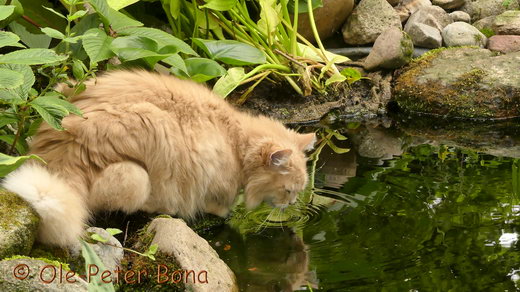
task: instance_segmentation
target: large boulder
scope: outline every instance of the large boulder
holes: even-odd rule
[[[432,4],[433,4],[447,10],[459,8],[465,4],[465,0],[432,0]]]
[[[216,251],[210,246],[208,242],[191,230],[183,220],[170,218],[156,218],[148,225],[147,232],[155,234],[151,244],[158,244],[159,251],[174,256],[176,260],[182,269],[187,271],[191,270],[195,271],[196,282],[190,281],[186,282],[187,288],[196,291],[238,291],[235,275],[231,270],[219,257]]]
[[[487,43],[487,39],[486,36],[473,26],[465,22],[455,22],[448,25],[443,29],[442,34],[443,39],[445,44],[449,47],[458,46],[472,46],[485,47]]]
[[[460,21],[468,23],[472,22],[471,21],[471,17],[468,13],[461,11],[456,11],[449,13],[449,15],[453,22],[457,22]]]
[[[353,45],[361,45],[373,43],[383,31],[390,27],[402,28],[401,22],[400,18],[392,6],[385,0],[362,0],[354,10],[347,20],[343,28],[343,36],[345,43]]]
[[[432,4],[430,0],[403,0],[395,9],[399,16],[400,16],[401,22],[405,22],[409,17],[412,14],[422,7],[428,6],[432,6]]]
[[[460,9],[463,11],[468,13],[471,17],[473,22],[489,16],[495,16],[500,14],[508,10],[514,10],[520,8],[519,1],[517,0],[503,1],[505,0],[466,0],[465,5]]]
[[[410,62],[413,52],[413,44],[411,39],[405,32],[398,28],[393,27],[386,30],[377,38],[373,47],[364,64],[365,69],[372,70],[376,68],[395,69],[399,68]]]
[[[323,7],[316,8],[313,12],[314,17],[319,36],[323,40],[333,35],[337,31],[339,30],[347,18],[351,13],[354,7],[354,0],[323,0]],[[298,18],[298,32],[308,40],[314,42],[314,36],[310,24],[308,13],[301,13]]]
[[[520,11],[507,11],[495,17],[493,23],[493,30],[496,34],[507,35],[520,35]]]
[[[25,255],[29,253],[36,237],[39,220],[37,213],[22,199],[17,195],[0,189],[0,259],[2,259],[14,255]]]
[[[518,65],[520,61],[520,52],[498,56],[490,50],[464,47],[462,48],[442,49],[428,54],[414,61],[400,72],[395,82],[393,98],[401,108],[411,111],[461,118],[490,118],[495,119],[516,117],[520,115],[520,76],[518,72]]]
[[[0,291],[6,292],[25,291],[42,291],[87,292],[88,283],[82,279],[75,273],[68,270],[66,265],[51,261],[45,261],[37,259],[19,257],[17,258],[7,259],[0,262]]]

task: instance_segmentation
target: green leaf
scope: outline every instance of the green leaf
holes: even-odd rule
[[[113,236],[119,234],[123,232],[122,230],[114,228],[107,228],[106,231]]]
[[[0,64],[20,64],[33,65],[53,63],[63,61],[67,59],[67,56],[61,55],[56,54],[53,50],[47,49],[25,49],[16,51],[0,56]]]
[[[223,98],[224,98],[236,88],[240,85],[240,83],[244,80],[245,76],[244,68],[240,67],[235,67],[228,70],[226,75],[220,78],[215,84],[212,91]]]
[[[7,155],[3,153],[0,153],[0,177],[4,177],[9,173],[13,171],[24,163],[26,160],[31,159],[35,159],[43,162],[43,160],[37,156],[36,155],[22,156],[15,157]]]
[[[184,1],[182,0],[165,0],[169,2],[171,16],[175,19],[178,19],[179,15],[180,17],[181,9],[181,1]]]
[[[48,27],[44,27],[46,28],[41,28],[41,31],[45,34],[52,38],[60,39],[64,39],[65,37],[65,35],[59,31]]]
[[[0,48],[7,46],[12,46],[25,48],[24,47],[23,45],[19,43],[20,38],[15,34],[11,32],[1,31],[0,32]]]
[[[150,245],[150,246],[147,253],[149,255],[155,255],[157,253],[158,249],[158,245],[157,244],[154,244]]]
[[[32,87],[35,82],[35,77],[33,71],[29,65],[14,64],[1,64],[0,68],[3,68],[15,71],[23,74],[23,79],[24,81],[22,85],[14,89],[8,90],[22,100],[24,101],[28,99],[27,98]]]
[[[112,51],[118,55],[118,57],[125,61],[128,61],[140,59],[148,57],[152,57],[161,56],[161,54],[157,53],[158,47],[157,42],[149,38],[140,36],[126,36],[117,38],[113,41],[111,45]],[[166,58],[167,54],[163,57]]]
[[[50,1],[46,0],[20,0],[20,2],[23,6],[24,11],[23,15],[29,18],[41,27],[50,27],[59,30],[63,32],[67,24],[67,22],[65,18],[57,14],[53,11],[45,8],[49,8],[56,7]],[[32,33],[36,33],[40,30],[33,25],[26,22],[28,26],[26,26]]]
[[[128,28],[119,31],[119,35],[136,36],[140,36],[149,38],[153,40],[158,44],[159,48],[162,48],[166,46],[171,46],[176,48],[178,50],[176,52],[170,51],[169,53],[173,54],[177,52],[180,52],[190,55],[198,56],[198,54],[187,44],[183,41],[161,30],[152,28],[138,27]]]
[[[97,267],[101,271],[105,271],[106,267],[90,245],[82,240],[81,239],[82,251],[82,255],[85,260],[85,270],[89,272],[89,268],[93,267],[93,266]],[[104,283],[101,277],[102,273],[101,272],[89,278],[88,291],[105,292],[114,292],[115,290],[112,282]]]
[[[67,101],[60,98],[56,95],[48,94],[50,95],[41,96],[32,101],[31,104],[37,104],[44,107],[48,108],[59,107],[59,111],[61,111],[61,108],[65,109],[66,111],[64,116],[69,114],[70,113],[80,116],[82,116],[82,112],[73,104]]]
[[[2,89],[1,91],[0,89],[0,100],[4,102],[9,104],[16,105],[23,104],[24,102],[24,100],[19,96],[10,91]]]
[[[167,57],[161,61],[171,66],[172,67],[177,69],[183,72],[185,74],[183,74],[179,77],[184,77],[188,78],[186,65],[184,61],[180,55],[178,54],[174,54],[174,55]]]
[[[14,13],[16,7],[13,5],[2,5],[4,6],[0,6],[0,20],[3,20],[7,18],[12,14]]]
[[[9,23],[9,27],[11,31],[20,37],[21,41],[25,44],[30,48],[48,48],[52,39],[48,36],[44,34],[40,33],[34,33],[28,30],[26,26],[23,25],[16,21]],[[42,32],[39,29],[38,32]]]
[[[350,151],[350,149],[346,148],[342,148],[335,145],[331,140],[327,140],[326,144],[336,153],[338,154],[342,154],[346,153]]]
[[[139,1],[140,0],[107,0],[108,5],[113,9],[115,10],[119,10],[126,7]]]
[[[347,78],[341,74],[337,73],[335,74],[334,74],[329,78],[326,80],[325,85],[328,86],[333,83],[342,82],[346,80]]]
[[[109,241],[100,235],[96,233],[93,234],[92,233],[90,237],[96,241],[100,242],[104,242],[102,243]]]
[[[190,58],[185,60],[186,68],[187,68],[187,72],[191,79],[197,82],[204,82],[223,75],[226,74],[226,70],[216,62],[212,60],[204,58]],[[172,67],[172,71],[176,70]]]
[[[266,63],[266,58],[263,52],[253,46],[233,40],[206,40],[195,38],[193,40],[195,44],[205,51],[210,58],[221,61],[227,64],[241,66],[255,64],[261,64]]]
[[[268,36],[272,37],[276,31],[277,27],[280,23],[282,19],[281,5],[275,0],[258,0],[261,7],[260,18],[257,23],[258,26],[261,32]]]
[[[49,7],[42,6],[42,8],[43,8],[53,13],[61,18],[66,19],[66,16],[59,12]]]
[[[120,12],[115,10],[109,6],[106,0],[90,0],[90,3],[94,9],[101,17],[105,25],[109,25],[112,29],[118,32],[122,29],[132,27],[142,26],[143,24],[140,22],[131,18]]]
[[[231,9],[236,6],[236,5],[238,1],[236,0],[207,0],[205,5],[201,6],[202,8],[206,8],[218,11],[226,11]]]
[[[115,55],[112,51],[110,46],[113,40],[113,38],[106,35],[104,31],[98,28],[94,28],[89,30],[84,34],[88,35],[82,39],[82,43],[85,50],[90,59],[91,63],[97,63],[115,56]]]
[[[73,75],[76,80],[80,80],[84,78],[85,76],[85,65],[79,60],[78,59],[74,59],[73,61],[72,68]]]
[[[0,114],[0,128],[1,128],[5,126],[10,124],[14,124],[18,122],[18,120],[16,118],[7,116],[4,114]]]
[[[73,14],[67,17],[67,18],[69,21],[73,21],[77,19],[82,17],[87,14],[87,11],[85,10],[81,10],[77,11]]]
[[[322,58],[321,54],[318,54],[319,49],[313,49],[310,47],[306,45],[299,43],[298,42],[299,51],[301,52],[301,56],[315,61],[317,62],[326,63],[326,61]],[[328,60],[334,60],[334,63],[343,63],[349,61],[350,59],[344,56],[343,56],[326,51],[325,50],[325,54]]]
[[[57,130],[64,130],[64,129],[61,125],[62,115],[61,117],[57,116],[55,116],[45,108],[36,104],[32,104],[31,106],[38,112],[43,119],[44,120],[52,127]],[[65,112],[67,110],[63,109],[64,113]]]
[[[5,89],[13,89],[18,87],[22,85],[24,81],[24,77],[22,74],[15,71],[3,68],[0,68],[0,88]]]

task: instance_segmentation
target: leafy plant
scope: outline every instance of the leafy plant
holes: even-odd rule
[[[122,248],[123,250],[137,254],[141,256],[147,257],[152,260],[155,260],[155,256],[153,256],[157,253],[158,249],[158,245],[154,244],[150,245],[147,251],[143,253],[127,248],[109,244],[107,239],[100,235],[101,234],[94,233],[90,235],[90,238],[94,240],[95,241],[118,248]],[[107,231],[110,235],[114,236],[114,235],[122,233],[122,231],[118,229],[114,228],[108,228],[104,231]]]

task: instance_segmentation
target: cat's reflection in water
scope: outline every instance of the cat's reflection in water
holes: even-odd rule
[[[242,235],[227,226],[211,240],[212,246],[217,250],[221,258],[228,264],[235,274],[241,291],[291,291],[298,290],[308,285],[315,286],[315,277],[309,270],[309,256],[307,248],[303,241],[298,235],[288,228],[277,228],[265,229],[257,234]]]

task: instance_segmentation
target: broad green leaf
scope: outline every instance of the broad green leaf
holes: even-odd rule
[[[197,82],[204,82],[219,76],[226,74],[226,70],[220,65],[216,62],[210,59],[202,58],[190,58],[185,60],[186,68],[187,68],[187,72],[191,79]]]
[[[33,71],[29,65],[12,64],[1,64],[0,68],[3,68],[15,71],[19,73],[23,74],[23,79],[24,81],[22,85],[14,89],[8,90],[13,94],[24,101],[26,100],[32,87],[35,82],[35,77]]]
[[[11,32],[1,31],[0,32],[0,48],[7,46],[12,46],[25,48],[24,47],[23,45],[19,43],[20,38],[15,34]]]
[[[84,78],[85,76],[85,65],[80,60],[74,59],[73,62],[72,67],[73,75],[76,80],[80,80]]]
[[[13,89],[22,85],[24,81],[24,77],[22,74],[15,71],[3,68],[0,68],[0,88],[5,89]]]
[[[313,60],[317,62],[326,63],[318,52],[316,51],[320,49],[313,49],[308,46],[304,45],[305,44],[298,43],[299,50],[301,53],[302,57],[307,58]],[[343,56],[326,51],[325,52],[325,56],[326,56],[328,60],[334,60],[334,63],[343,63],[349,61],[350,61],[350,59],[344,56]]]
[[[61,121],[63,117],[64,116],[56,116],[54,115],[45,108],[37,104],[30,104],[50,126],[57,130],[64,130],[64,129],[61,125]],[[62,112],[61,113],[65,115],[66,111],[66,109],[62,108]],[[56,109],[55,112],[53,113],[56,113]]]
[[[24,103],[24,100],[19,96],[11,91],[6,90],[4,89],[0,89],[0,101],[6,103],[17,105]]]
[[[216,83],[213,88],[213,92],[220,96],[224,98],[236,88],[240,85],[240,83],[244,80],[245,76],[244,68],[240,67],[235,67],[228,70],[226,75],[220,78]]]
[[[176,47],[178,51],[186,54],[191,55],[197,56],[198,54],[187,44],[183,41],[173,36],[168,33],[158,29],[153,28],[137,27],[132,28],[127,28],[119,31],[119,35],[136,36],[140,36],[149,38],[157,42],[160,49],[166,46],[171,46]],[[177,52],[170,51],[172,54]]]
[[[47,0],[20,0],[20,2],[23,6],[24,11],[24,15],[39,25],[39,27],[50,27],[64,32],[67,22],[65,18],[46,8],[50,8],[57,7]],[[27,22],[29,31],[33,33],[37,33],[40,29],[28,23]]]
[[[164,0],[169,2],[170,11],[171,15],[174,19],[178,19],[179,15],[180,17],[181,7],[181,1],[184,1],[182,0]]]
[[[13,5],[2,5],[4,6],[0,6],[0,20],[3,20],[7,18],[12,14],[14,13],[16,7]]]
[[[35,103],[45,107],[50,108],[56,106],[60,106],[58,107],[63,108],[67,111],[65,115],[67,115],[70,113],[80,116],[82,116],[82,112],[73,104],[69,102],[58,97],[58,95],[48,94],[50,95],[41,96],[32,101],[31,104],[35,104]]]
[[[88,271],[93,266],[98,267],[99,271],[103,271],[107,270],[105,266],[99,257],[95,252],[91,246],[87,243],[81,239],[82,251],[82,255],[85,260],[85,270]],[[112,282],[104,283],[101,277],[101,273],[96,274],[98,275],[92,276],[89,280],[88,287],[88,291],[105,292],[114,292],[115,290]]]
[[[307,13],[308,11],[308,1],[306,0],[299,0],[298,3],[298,13]],[[323,7],[323,0],[312,0],[312,8],[313,10],[320,7]],[[292,14],[294,14],[294,7],[295,9],[294,1],[289,1],[287,5],[288,11]]]
[[[107,0],[108,5],[113,9],[115,10],[119,10],[126,7],[139,1],[140,0]]]
[[[82,40],[83,47],[90,59],[90,63],[97,63],[104,60],[108,59],[114,56],[110,46],[113,40],[113,38],[106,35],[104,31],[98,28],[94,28],[89,30],[84,34],[88,34]]]
[[[119,33],[119,30],[131,27],[135,27],[142,26],[142,23],[129,17],[122,13],[114,9],[109,6],[106,0],[90,0],[90,3],[94,9],[101,17],[105,25],[110,25],[111,28]]]
[[[61,55],[56,54],[53,50],[47,49],[24,49],[9,53],[4,55],[0,55],[0,64],[20,64],[33,65],[53,63],[63,61],[67,59],[67,56]]]
[[[168,57],[162,60],[162,62],[163,62],[171,66],[171,67],[181,71],[182,74],[179,77],[189,78],[187,71],[186,65],[184,61],[180,55],[176,54],[173,55]]]
[[[135,36],[118,37],[113,41],[111,45],[112,51],[118,55],[118,57],[125,61],[137,60],[142,58],[160,56],[157,52],[158,48],[157,42],[147,37]],[[164,58],[168,57],[165,54]]]
[[[123,232],[122,230],[115,228],[107,228],[106,231],[113,236],[119,234]]]
[[[67,18],[69,21],[73,21],[77,19],[82,17],[87,14],[87,11],[85,10],[81,10],[77,11],[73,14],[67,17]]]
[[[24,163],[26,160],[31,159],[35,159],[43,162],[43,160],[37,156],[36,155],[22,156],[15,157],[7,155],[3,153],[0,153],[0,177],[4,177],[9,173],[13,171]]]
[[[46,28],[41,28],[41,30],[42,32],[50,37],[58,39],[64,39],[65,37],[65,35],[59,31],[48,27],[44,27]]]
[[[18,36],[20,37],[21,41],[25,44],[30,48],[48,48],[52,39],[48,36],[38,31],[38,33],[34,33],[28,30],[27,27],[21,24],[17,21],[13,21],[9,25],[10,30]]]
[[[236,0],[207,0],[205,5],[201,6],[201,7],[210,9],[218,11],[226,11],[231,9],[236,6],[238,1]]]
[[[205,51],[208,56],[213,59],[218,60],[227,64],[239,66],[255,64],[261,64],[266,62],[266,58],[263,52],[253,46],[233,40],[206,40],[195,38],[193,40],[195,44]]]
[[[261,6],[260,19],[257,23],[260,31],[266,35],[270,38],[274,37],[275,31],[276,33],[277,27],[280,23],[282,18],[281,5],[275,0],[259,0],[260,6]]]
[[[10,124],[14,124],[18,122],[18,119],[17,119],[13,117],[6,116],[5,113],[1,113],[3,114],[0,114],[0,128],[1,128],[5,126]]]

